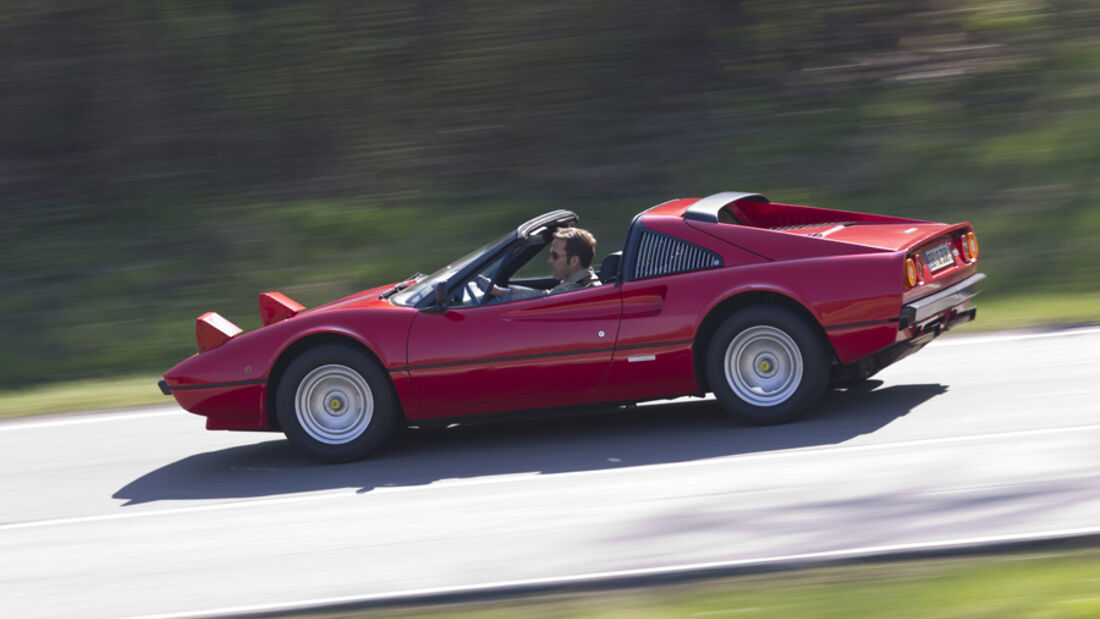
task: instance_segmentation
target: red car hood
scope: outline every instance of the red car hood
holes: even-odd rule
[[[303,311],[302,314],[345,309],[361,309],[371,307],[394,307],[390,302],[381,298],[382,294],[397,284],[394,283],[362,291],[341,299]]]

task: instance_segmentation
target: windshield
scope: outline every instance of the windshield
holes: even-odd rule
[[[415,306],[428,297],[434,295],[434,288],[436,283],[445,281],[481,256],[486,252],[495,247],[515,233],[508,233],[484,245],[456,261],[417,281],[415,284],[394,295],[391,300],[394,304],[404,306]]]

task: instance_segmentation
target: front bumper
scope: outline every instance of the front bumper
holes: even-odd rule
[[[169,386],[166,380],[159,381],[158,386],[164,395],[172,395],[183,409],[195,414],[206,417],[206,428],[212,430],[266,430],[270,428],[266,412],[266,379],[258,379],[231,383],[221,383],[179,386]]]
[[[903,306],[900,317],[899,330],[924,322],[968,301],[977,295],[984,287],[986,275],[978,273],[962,281],[941,291],[914,301]]]

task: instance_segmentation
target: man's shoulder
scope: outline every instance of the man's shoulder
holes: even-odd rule
[[[573,276],[560,283],[551,290],[551,294],[555,293],[579,290],[595,286],[600,284],[599,279],[591,268],[587,268],[576,272]]]

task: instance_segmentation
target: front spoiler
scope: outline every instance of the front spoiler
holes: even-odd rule
[[[903,329],[921,323],[971,299],[979,293],[984,287],[985,274],[978,273],[958,283],[934,294],[921,298],[903,306],[900,316],[899,329]]]

